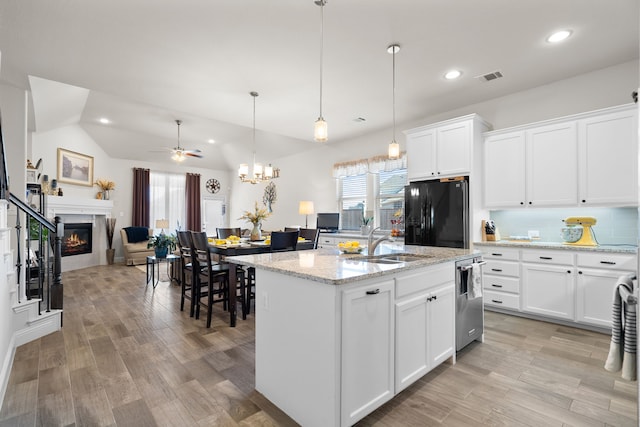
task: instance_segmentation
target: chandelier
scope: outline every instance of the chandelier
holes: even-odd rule
[[[256,163],[256,139],[255,135],[256,131],[255,121],[256,113],[256,98],[259,94],[253,90],[250,94],[253,98],[253,155],[252,174],[249,176],[249,165],[245,163],[239,165],[238,176],[242,183],[247,183],[256,184],[280,177],[280,169],[274,167],[270,164],[263,167],[261,163]]]

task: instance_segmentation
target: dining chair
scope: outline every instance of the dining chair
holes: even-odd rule
[[[296,229],[295,231],[273,231],[271,234],[271,243],[270,247],[272,252],[289,251],[294,251],[296,250],[299,233]]]
[[[208,239],[205,232],[191,232],[193,273],[193,285],[196,304],[195,313],[195,319],[199,318],[200,305],[207,307],[207,315],[206,326],[208,329],[211,325],[213,306],[214,303],[222,303],[225,309],[228,299],[229,286],[228,288],[229,269],[229,265],[223,265],[213,262],[211,256],[208,245]],[[202,299],[206,297],[206,303],[203,304]]]
[[[225,239],[233,235],[234,236],[241,237],[241,230],[238,226],[237,228],[216,228],[217,234],[218,239]]]
[[[294,231],[273,231],[271,234],[271,252],[296,251],[297,243],[299,233],[297,229]],[[246,293],[244,299],[246,309],[245,316],[250,313],[251,304],[251,300],[255,298],[255,284],[256,276],[254,267],[249,267],[247,274]]]
[[[185,299],[190,300],[190,317],[194,317],[195,301],[193,292],[194,290],[192,284],[194,283],[193,278],[192,252],[191,245],[191,239],[189,231],[177,231],[178,246],[180,257],[180,272],[181,294],[180,311],[184,310]]]
[[[317,249],[319,238],[319,236],[320,230],[318,229],[300,228],[299,232],[299,236],[305,238],[303,239],[309,240],[313,242],[313,249]]]

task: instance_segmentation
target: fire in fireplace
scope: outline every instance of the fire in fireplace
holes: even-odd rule
[[[62,256],[68,256],[92,253],[92,223],[64,223],[64,236],[62,240]]]

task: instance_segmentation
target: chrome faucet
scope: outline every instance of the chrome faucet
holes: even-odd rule
[[[381,237],[374,241],[373,239],[373,235],[376,230],[380,229],[380,227],[378,227],[373,229],[369,232],[368,239],[368,255],[373,255],[378,245],[384,241],[389,241],[393,242],[394,240],[392,236],[390,235],[386,235]]]

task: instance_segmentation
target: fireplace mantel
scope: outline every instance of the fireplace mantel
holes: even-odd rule
[[[55,216],[66,215],[83,215],[111,217],[111,213],[113,206],[113,201],[109,200],[90,199],[86,198],[63,196],[47,196],[45,204],[46,208],[46,216],[52,220]]]

